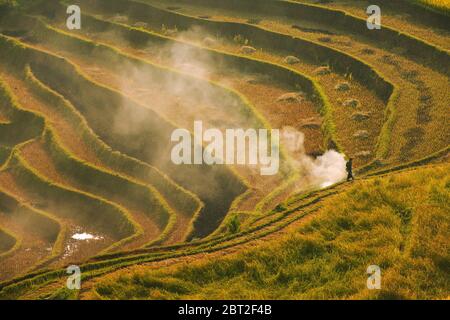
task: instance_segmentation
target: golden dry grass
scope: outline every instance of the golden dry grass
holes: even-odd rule
[[[96,285],[96,291],[105,298],[116,299],[320,299],[338,298],[413,299],[446,298],[450,289],[448,278],[450,235],[450,218],[448,214],[450,207],[450,185],[449,164],[421,169],[359,182],[341,194],[328,200],[315,219],[289,236],[226,258],[174,266],[160,270],[134,273],[130,274],[130,270],[119,272]],[[369,265],[379,265],[382,271],[382,290],[368,290],[366,286],[367,276],[366,270]]]
[[[216,234],[187,246],[160,248],[164,260],[155,262],[150,254],[132,261],[127,269],[114,269],[122,257],[126,259],[134,253],[116,253],[119,260],[101,257],[108,267],[96,266],[87,278],[100,271],[102,275],[93,279],[80,297],[101,297],[111,299],[423,299],[449,298],[450,284],[448,280],[450,236],[450,176],[448,163],[339,185],[317,192],[330,193],[305,209],[289,212],[288,202],[278,205],[306,179],[301,179],[271,198],[272,191],[281,185],[285,175],[265,179],[245,167],[235,171],[249,183],[252,192],[230,211]],[[396,86],[401,94],[395,105],[398,114],[392,133],[388,165],[401,164],[427,156],[448,145],[448,77],[440,70],[431,69],[429,61],[418,62],[409,56],[405,48],[381,44],[362,36],[357,32],[334,32],[332,21],[301,22],[312,28],[319,26],[326,29],[318,32],[293,27],[297,20],[288,17],[195,5],[184,2],[177,12],[212,20],[255,24],[265,29],[312,41],[334,50],[342,51],[366,62]],[[205,42],[205,32],[191,38],[176,27],[162,25],[149,21],[147,29],[172,38],[183,34],[183,40],[233,54],[240,54],[242,44],[255,46],[257,51],[247,57],[288,67],[315,79],[333,105],[337,136],[347,155],[352,157],[368,149],[370,155],[354,161],[357,167],[373,160],[377,150],[377,142],[384,120],[386,103],[367,85],[354,79],[352,73],[317,75],[315,70],[328,61],[316,61],[298,51],[300,62],[291,66],[283,61],[292,48],[275,48],[261,41],[262,49],[240,34],[229,37],[214,32],[213,41]],[[199,115],[209,124],[222,128],[248,126],[251,121],[248,110],[235,109],[219,99],[202,104],[192,102],[189,93],[179,97],[170,90],[162,90],[155,79],[126,75],[96,50],[89,55],[71,49],[70,44],[82,45],[79,41],[71,42],[63,20],[50,20],[42,19],[63,32],[59,40],[19,35],[12,36],[34,48],[64,56],[93,80],[125,94],[182,127],[190,127]],[[301,102],[278,102],[277,97],[299,88],[274,79],[277,68],[267,68],[267,74],[255,81],[260,75],[221,65],[203,76],[233,89],[273,127],[293,126],[306,132],[306,152],[319,154],[323,136],[316,121],[306,128],[302,120],[321,118],[317,106],[308,99]],[[90,164],[117,172],[125,169],[105,164],[79,134],[79,125],[55,111],[26,86],[25,82],[2,65],[0,72],[22,105],[31,110],[40,112],[52,127],[68,151]],[[48,182],[82,191],[103,194],[73,173],[57,166],[57,159],[41,139],[20,148],[19,152],[32,171],[44,176]],[[86,23],[76,35],[96,43],[103,42],[127,55],[129,59],[141,58],[158,66],[171,67],[171,61],[157,43],[144,50],[145,44],[132,42],[120,32],[102,32]],[[448,34],[441,34],[438,28],[427,27],[427,20],[415,23],[416,15],[393,11],[392,7],[383,12],[385,24],[448,50]],[[104,198],[128,212],[145,231],[144,237],[121,247],[126,250],[138,248],[160,231],[141,206],[144,200],[129,204],[119,193]],[[33,205],[41,205],[46,202],[31,183],[27,183],[12,169],[0,171],[0,186]],[[184,214],[173,226],[163,244],[185,241],[185,231],[194,217]],[[250,211],[263,202],[261,213],[277,207],[259,222],[282,217],[277,221],[245,234],[255,212]],[[367,267],[374,264],[382,269],[382,290],[370,291],[366,289]],[[335,1],[323,5],[344,10],[364,19],[363,1]],[[116,239],[108,237],[103,244],[82,247],[75,258],[85,260]],[[40,292],[55,293],[54,297],[64,297],[64,290],[44,285],[21,294],[37,297]],[[449,9],[450,1],[415,1],[446,13]],[[360,122],[351,120],[354,111],[370,112],[370,118]],[[77,227],[75,217],[63,219],[63,224],[72,231]],[[230,241],[223,232],[234,220],[237,224]],[[166,8],[176,1],[146,0]],[[345,92],[336,89],[336,84],[348,82],[350,88]],[[360,103],[354,107],[344,105],[346,99],[358,99]],[[136,17],[124,17],[123,23],[136,26]],[[98,18],[113,21],[111,13],[99,13]],[[355,132],[367,130],[365,139],[355,139]],[[281,227],[286,221],[291,222],[289,214],[299,218],[287,227]],[[52,268],[70,261],[62,259],[51,264]],[[50,203],[47,207],[55,211],[65,208]],[[95,100],[88,100],[87,108],[96,108]],[[9,120],[0,110],[0,124]],[[0,145],[0,159],[9,154]],[[238,224],[234,208],[244,217]],[[9,225],[9,221],[0,218],[0,227]],[[20,255],[12,258],[22,263],[27,261]],[[282,231],[276,232],[278,222]],[[305,202],[314,198],[307,196]]]
[[[448,0],[417,0],[415,1],[426,6],[428,6],[432,8],[446,12],[447,14],[450,13],[450,1]]]

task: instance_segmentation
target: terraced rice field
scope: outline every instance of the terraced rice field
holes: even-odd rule
[[[375,189],[381,183],[388,189],[392,179],[401,194],[402,178],[417,182],[430,177],[430,190],[424,187],[420,197],[395,201],[410,201],[416,217],[423,209],[417,202],[428,201],[424,193],[438,194],[441,200],[431,203],[442,226],[448,224],[449,187],[448,156],[450,137],[450,22],[447,9],[431,9],[406,1],[382,1],[382,30],[369,30],[366,26],[368,1],[200,0],[49,0],[28,2],[20,1],[14,9],[0,4],[0,294],[3,299],[81,298],[207,298],[209,291],[197,283],[189,294],[175,294],[159,283],[168,283],[184,272],[191,275],[217,266],[207,264],[214,259],[226,266],[242,252],[273,252],[273,243],[285,243],[287,237],[308,233],[316,221],[327,221],[327,213],[334,203],[343,203],[358,192],[345,178],[344,157],[353,158],[359,187]],[[171,133],[179,127],[194,132],[194,121],[202,121],[204,127],[224,132],[231,127],[290,130],[302,138],[299,146],[281,138],[279,172],[270,176],[261,175],[258,166],[226,165],[175,165],[171,160]],[[435,223],[428,217],[407,227],[383,216],[400,235],[399,252],[421,237],[409,230],[423,227],[419,223]],[[338,295],[323,291],[291,293],[298,298],[372,298],[357,286]],[[74,264],[82,267],[82,290],[66,289],[66,266]],[[448,230],[438,230],[441,249],[436,251],[436,269],[448,267]],[[450,290],[438,271],[435,293],[411,295],[407,292],[399,298],[447,298]],[[80,30],[67,30],[67,5],[80,5],[82,26]],[[148,271],[156,272],[142,297],[133,291],[133,280],[126,278],[130,273],[146,279]],[[252,293],[235,296],[211,285],[214,298],[253,298]],[[385,263],[395,279],[396,262]],[[122,287],[116,288],[111,279],[120,279]],[[258,298],[278,298],[262,292]],[[442,173],[442,182],[433,173],[433,169]],[[88,234],[90,240],[79,240],[78,236]],[[341,276],[335,281],[352,281]],[[185,270],[194,261],[200,263]]]

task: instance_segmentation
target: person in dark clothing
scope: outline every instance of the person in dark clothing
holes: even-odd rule
[[[350,158],[346,164],[346,170],[348,175],[347,176],[347,181],[354,180],[352,169],[352,160],[354,159]]]

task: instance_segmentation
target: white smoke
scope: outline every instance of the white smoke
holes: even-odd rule
[[[173,73],[154,68],[146,67],[132,63],[126,63],[115,67],[119,70],[118,85],[119,89],[140,103],[149,107],[178,126],[192,130],[194,121],[202,119],[206,126],[220,124],[220,130],[237,124],[233,121],[240,118],[239,113],[244,106],[242,102],[238,96],[230,95],[227,91],[207,81],[212,80],[224,85],[220,79],[215,79],[214,75],[220,74],[218,67],[222,62],[220,57],[211,55],[208,51],[200,50],[194,46],[188,45],[184,42],[214,38],[197,27],[185,31],[176,33],[176,39],[181,42],[169,42],[164,44],[156,43],[149,43],[141,52],[152,55],[152,61],[160,65],[178,71]],[[129,108],[125,112],[117,114],[115,126],[118,132],[135,134],[141,130],[141,125],[146,126],[145,118],[137,111],[132,110],[137,114],[129,114]],[[235,118],[225,117],[232,113],[236,114]],[[130,127],[126,127],[129,122],[134,124]]]
[[[332,150],[328,150],[322,155],[316,158],[307,155],[305,151],[304,144],[305,137],[303,133],[291,127],[284,127],[282,131],[282,140],[287,149],[294,159],[293,162],[296,167],[301,170],[307,180],[312,186],[317,187],[324,188],[341,181],[346,178],[346,168],[345,170],[346,161],[344,155]]]
[[[204,32],[200,27],[193,27],[186,31],[178,33],[176,39],[183,42],[177,42],[171,43],[160,49],[160,53],[166,57],[170,66],[175,69],[204,79],[209,79],[211,74],[215,72],[215,63],[207,51],[199,50],[194,50],[192,47],[184,45],[184,41],[189,42],[208,38],[209,34]]]
[[[244,123],[238,112],[241,102],[235,97],[231,97],[206,81],[191,81],[184,77],[173,76],[165,76],[127,64],[123,68],[121,91],[129,93],[141,101],[151,101],[151,108],[169,118],[177,125],[191,129],[195,120],[201,120],[205,123],[205,127],[219,127],[219,129],[238,127]],[[147,49],[153,52],[159,63],[196,78],[218,80],[223,86],[226,80],[215,77],[223,66],[221,60],[206,51],[195,49],[182,43],[186,41],[220,41],[197,27],[186,31],[177,33],[177,39],[182,42],[170,42],[164,45],[150,45]],[[304,146],[305,137],[303,133],[291,127],[284,127],[281,131],[281,142],[294,158],[293,164],[304,174],[302,181],[306,181],[310,186],[323,188],[343,180],[346,176],[345,165],[346,161],[343,155],[333,150],[329,150],[319,157],[314,158],[307,155]],[[118,114],[116,126],[120,131],[134,133],[140,131],[139,119],[146,119],[138,113],[134,114]],[[133,127],[125,128],[130,121],[124,121],[131,116]],[[234,108],[237,117],[229,117],[233,112]],[[227,113],[222,109],[227,105]],[[198,113],[201,117],[197,118]]]

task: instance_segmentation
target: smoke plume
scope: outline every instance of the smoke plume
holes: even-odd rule
[[[305,135],[301,132],[291,127],[284,127],[282,131],[282,139],[287,149],[293,157],[294,164],[304,175],[308,183],[315,187],[324,188],[343,180],[346,176],[345,166],[346,162],[344,155],[332,150],[328,150],[322,155],[316,158],[307,155],[304,147]]]

